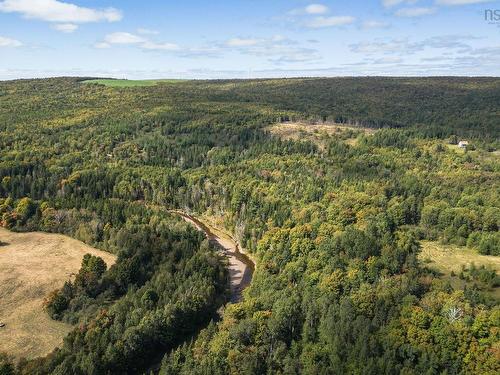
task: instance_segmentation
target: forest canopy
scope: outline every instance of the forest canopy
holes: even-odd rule
[[[82,83],[83,77],[0,82],[0,216],[2,226],[17,231],[39,230],[66,234],[119,256],[108,270],[99,258],[86,256],[77,277],[47,297],[45,314],[76,326],[57,350],[46,357],[11,363],[9,356],[0,355],[0,372],[26,374],[95,374],[152,372],[163,374],[401,374],[492,374],[500,372],[500,315],[497,271],[472,265],[457,275],[441,273],[420,261],[421,241],[462,248],[474,255],[500,256],[500,166],[499,159],[500,79],[494,78],[315,78],[271,80],[167,81],[144,87],[109,87],[95,83]],[[182,209],[219,220],[257,260],[257,269],[242,302],[228,305],[227,271],[225,261],[201,234],[168,211]],[[269,126],[292,122],[338,126],[335,132],[317,134],[316,138],[283,139],[268,132]]]

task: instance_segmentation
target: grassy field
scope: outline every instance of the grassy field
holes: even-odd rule
[[[181,80],[168,79],[146,80],[138,80],[116,79],[96,79],[92,80],[81,81],[82,83],[89,84],[97,84],[104,85],[110,87],[116,87],[120,88],[129,87],[137,87],[154,86],[160,83],[175,83],[183,81]]]
[[[500,270],[500,257],[482,255],[473,250],[462,247],[438,244],[438,242],[426,241],[422,241],[422,249],[419,258],[431,268],[435,268],[436,269],[444,274],[451,274],[452,271],[456,273],[460,272],[462,265],[468,267],[473,263],[477,266],[486,265],[484,266],[494,268],[498,273]]]
[[[64,323],[52,321],[43,309],[43,300],[51,291],[62,286],[71,276],[79,270],[83,256],[87,253],[101,256],[109,266],[115,262],[115,256],[95,249],[79,241],[60,235],[36,232],[30,233],[16,233],[0,228],[0,239],[3,244],[0,248],[0,322],[4,323],[6,327],[0,328],[0,352],[5,352],[17,358],[25,357],[30,358],[45,355],[61,344],[64,336],[71,330],[71,326]]]
[[[441,278],[448,281],[454,289],[459,290],[463,289],[465,285],[479,284],[475,281],[468,281],[458,276],[464,265],[467,269],[473,264],[477,267],[485,266],[486,268],[495,270],[498,276],[500,269],[500,257],[482,255],[473,250],[461,247],[440,244],[436,242],[426,241],[422,241],[422,249],[419,255],[420,261],[428,267],[437,271],[441,274]],[[488,287],[482,284],[481,289],[496,301],[500,301],[500,287]]]

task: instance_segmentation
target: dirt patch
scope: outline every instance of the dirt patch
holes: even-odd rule
[[[62,235],[35,232],[29,233],[15,233],[0,227],[0,238],[6,244],[0,247],[0,322],[6,325],[0,329],[0,350],[18,358],[24,357],[29,358],[46,355],[56,347],[61,345],[64,336],[72,329],[70,325],[52,320],[43,309],[43,300],[51,291],[62,286],[73,274],[78,272],[83,256],[88,253],[102,257],[109,266],[115,262],[116,257],[109,253],[97,250],[81,242]]]
[[[332,137],[337,137],[343,140],[348,144],[355,145],[359,134],[374,134],[376,130],[374,129],[350,126],[334,123],[311,124],[299,122],[289,122],[285,123],[280,123],[269,126],[266,130],[284,140],[308,140],[316,144],[323,150],[331,136]]]

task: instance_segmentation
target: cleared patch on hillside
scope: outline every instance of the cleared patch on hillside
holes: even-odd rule
[[[427,264],[430,268],[434,268],[445,274],[449,274],[452,272],[459,273],[463,266],[468,267],[472,264],[474,264],[479,267],[483,265],[487,267],[490,267],[498,273],[500,270],[500,257],[482,255],[471,249],[456,246],[439,244],[438,242],[426,241],[421,242],[422,248],[418,259]]]
[[[81,242],[62,235],[35,232],[29,233],[15,233],[0,227],[0,240],[2,244],[0,248],[0,322],[6,325],[0,329],[0,352],[5,352],[19,359],[23,357],[30,358],[46,355],[56,347],[61,346],[64,336],[72,329],[71,325],[52,320],[43,309],[44,298],[53,290],[59,288],[79,270],[83,256],[88,253],[102,257],[109,267],[115,262],[116,257],[109,253],[97,250]]]
[[[334,123],[311,124],[302,122],[287,122],[271,125],[266,129],[272,134],[286,140],[307,140],[312,142],[319,146],[321,150],[324,149],[330,138],[336,137],[341,139],[351,145],[355,145],[357,142],[357,137],[361,134],[374,134],[376,130],[374,129],[350,126]]]
[[[120,88],[127,87],[143,87],[154,86],[160,83],[173,83],[182,82],[182,80],[167,79],[145,80],[138,80],[116,79],[96,79],[92,80],[81,81],[86,84],[98,84],[110,87],[116,87]]]
[[[500,288],[497,281],[492,284],[474,278],[471,273],[472,265],[477,270],[484,266],[488,270],[493,270],[498,277],[500,269],[500,257],[482,255],[471,249],[455,246],[447,245],[443,245],[436,242],[426,241],[422,241],[422,249],[419,258],[422,263],[429,268],[438,271],[441,279],[448,281],[455,290],[462,290],[466,286],[476,286],[488,296],[496,301],[500,301]]]

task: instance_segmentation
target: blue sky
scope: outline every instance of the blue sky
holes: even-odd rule
[[[243,0],[179,1],[162,0],[0,0],[0,79],[58,76],[62,75],[128,78],[234,78],[316,76],[388,75],[393,76],[463,75],[500,76],[500,1],[476,0],[373,0],[363,1]],[[498,20],[485,20],[486,9],[497,10]]]

